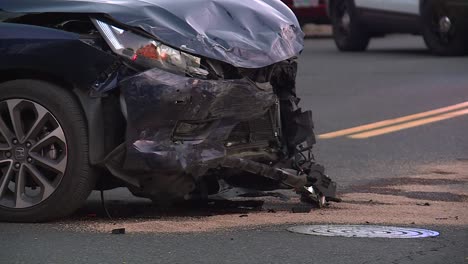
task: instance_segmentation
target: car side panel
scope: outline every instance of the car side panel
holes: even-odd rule
[[[394,12],[398,13],[407,14],[419,15],[419,0],[385,0],[387,1],[382,1],[382,9],[389,12]]]
[[[377,36],[394,33],[399,33],[420,34],[421,30],[421,22],[418,15],[408,14],[378,10],[366,9],[359,9],[358,11],[361,23],[366,27],[368,31]]]
[[[419,4],[420,0],[355,0],[355,5],[359,19],[371,34],[378,36],[390,33],[404,33],[419,34],[421,27],[419,16]]]
[[[384,11],[389,12],[393,12],[406,14],[410,14],[419,15],[419,4],[420,0],[355,0],[355,6],[359,8],[370,9]]]

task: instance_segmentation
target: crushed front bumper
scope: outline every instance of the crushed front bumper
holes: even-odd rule
[[[120,82],[121,94],[124,100],[123,106],[127,121],[126,141],[124,151],[113,156],[121,158],[118,165],[122,171],[133,172],[143,196],[184,197],[195,189],[199,181],[212,169],[229,168],[247,172],[275,181],[280,185],[303,191],[305,186],[310,185],[314,182],[327,182],[324,194],[333,198],[337,186],[330,181],[313,178],[309,175],[314,164],[313,160],[302,161],[301,167],[295,166],[298,146],[305,147],[300,143],[311,146],[315,143],[311,111],[303,112],[295,105],[299,102],[295,95],[294,83],[296,64],[286,63],[271,71],[276,77],[276,81],[258,83],[249,78],[243,78],[227,80],[204,80],[177,75],[158,69],[152,69],[127,78]],[[320,177],[329,178],[322,172]]]
[[[227,155],[229,143],[227,141],[233,129],[241,122],[258,119],[265,116],[278,99],[274,93],[272,86],[259,87],[254,83],[245,79],[215,81],[195,79],[180,76],[157,69],[153,69],[127,79],[120,84],[125,100],[127,111],[127,157],[124,165],[126,169],[135,170],[147,170],[165,172],[182,172],[197,176],[203,175],[207,169],[218,166]]]

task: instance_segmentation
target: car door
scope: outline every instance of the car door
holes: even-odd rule
[[[419,14],[419,1],[421,0],[384,0],[386,1],[381,1],[382,9],[389,12],[392,12],[404,14],[417,15]]]
[[[383,35],[389,33],[418,33],[420,30],[420,25],[418,17],[419,11],[419,0],[354,0],[359,18],[363,25],[375,35]]]

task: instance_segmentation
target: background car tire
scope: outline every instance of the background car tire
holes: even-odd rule
[[[336,0],[331,3],[331,20],[332,24],[334,41],[338,49],[342,51],[350,51],[354,52],[367,50],[370,40],[370,36],[360,22],[356,14],[354,4],[352,0]]]
[[[446,1],[440,0],[426,0],[421,8],[421,17],[423,25],[423,36],[426,44],[431,51],[435,54],[443,56],[451,56],[468,55],[468,12],[462,8],[458,9],[453,8],[451,9],[446,6]],[[442,30],[441,21],[446,16],[451,25],[449,31],[445,32]]]
[[[88,139],[85,119],[80,106],[71,93],[55,85],[43,81],[33,80],[16,80],[5,82],[0,84],[0,102],[4,102],[13,98],[17,98],[24,99],[42,106],[52,115],[61,127],[61,130],[65,136],[66,150],[66,166],[61,176],[60,181],[47,198],[36,204],[31,203],[32,206],[21,208],[8,207],[0,205],[0,220],[12,222],[40,222],[55,219],[69,215],[82,205],[87,198],[94,187],[96,178],[89,165],[88,152]]]

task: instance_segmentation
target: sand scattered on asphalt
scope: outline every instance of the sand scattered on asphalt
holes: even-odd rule
[[[63,223],[62,228],[72,229],[85,231],[110,233],[112,229],[124,227],[128,233],[173,233],[202,232],[218,230],[235,230],[241,228],[252,228],[269,225],[300,224],[306,223],[335,224],[372,224],[413,225],[417,226],[428,225],[468,225],[468,162],[461,161],[448,164],[428,166],[417,169],[419,173],[406,177],[408,184],[402,184],[397,181],[385,181],[385,184],[379,184],[353,187],[350,191],[345,191],[341,196],[343,203],[332,203],[325,209],[314,209],[309,213],[292,213],[290,209],[301,204],[296,197],[284,203],[274,198],[261,198],[266,201],[261,211],[250,211],[246,213],[248,217],[239,217],[245,213],[218,214],[198,217],[176,216],[148,218],[141,218],[137,216],[112,222],[107,219],[93,220],[86,220],[70,223]]]

